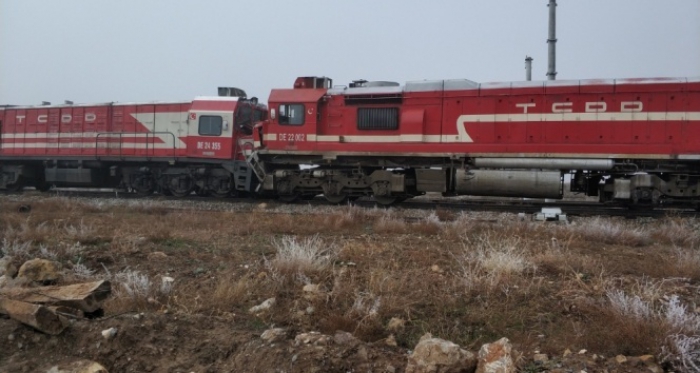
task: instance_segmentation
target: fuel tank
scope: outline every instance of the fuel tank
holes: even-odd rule
[[[454,184],[454,193],[462,195],[516,197],[539,198],[551,198],[558,199],[563,197],[563,180],[561,172],[547,171],[497,170],[467,170],[459,169],[455,171]]]
[[[544,158],[475,158],[472,162],[475,167],[480,168],[510,168],[515,169],[520,168],[539,169],[562,170],[611,170],[614,166],[614,161],[610,159],[570,159],[562,158],[558,159]]]

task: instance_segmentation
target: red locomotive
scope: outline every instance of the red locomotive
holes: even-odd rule
[[[378,203],[389,204],[429,192],[441,192],[447,195],[467,195],[562,198],[564,174],[571,174],[571,190],[599,197],[601,201],[624,201],[634,204],[654,205],[667,201],[700,202],[700,79],[645,79],[480,83],[467,80],[418,81],[405,83],[355,81],[348,86],[333,87],[330,79],[323,77],[300,77],[291,89],[274,89],[269,96],[269,120],[257,125],[254,134],[256,149],[251,163],[262,182],[262,190],[272,191],[287,200],[320,194],[333,203],[363,196],[372,196]]]
[[[66,104],[27,107],[11,106],[0,108],[0,187],[16,191],[26,186],[33,186],[41,190],[48,189],[51,185],[79,187],[124,187],[145,195],[157,190],[163,193],[184,196],[193,192],[223,196],[239,191],[251,190],[255,179],[245,160],[245,153],[252,151],[251,133],[253,124],[267,117],[266,107],[257,103],[257,99],[247,100],[244,91],[236,88],[221,87],[218,97],[199,97],[190,102],[116,103],[81,105]]]

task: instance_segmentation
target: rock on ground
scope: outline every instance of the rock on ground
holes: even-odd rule
[[[56,365],[47,370],[46,373],[108,373],[107,369],[100,364],[96,362],[88,360],[78,360],[73,362],[65,364]]]
[[[303,288],[304,298],[310,301],[321,299],[324,295],[324,290],[321,285],[315,284],[307,284],[303,286]]]
[[[340,346],[347,346],[353,348],[363,343],[355,337],[350,333],[342,331],[337,331],[333,338],[334,343]]]
[[[265,341],[269,343],[273,343],[282,340],[286,339],[286,329],[282,328],[273,328],[265,330],[260,337]]]
[[[295,345],[307,344],[316,345],[324,345],[329,343],[330,337],[321,333],[312,331],[312,332],[298,334],[295,338]]]
[[[406,373],[450,373],[473,372],[476,368],[477,360],[475,354],[463,349],[455,343],[438,338],[433,338],[429,332],[422,337],[412,353],[408,358],[408,363],[406,367]]]
[[[26,262],[20,267],[17,278],[34,282],[45,283],[49,283],[57,281],[60,276],[60,264],[56,262],[44,259],[40,259],[33,259]]]
[[[6,257],[0,258],[0,276],[7,276],[7,278],[14,278],[17,273],[17,269],[15,265],[13,263],[13,258],[9,256],[4,256]]]
[[[249,313],[254,314],[259,313],[263,311],[269,310],[276,302],[276,298],[269,298],[263,302],[259,305],[252,307],[249,309]]]
[[[387,324],[386,329],[387,331],[395,333],[398,332],[402,331],[405,327],[405,322],[402,318],[392,317]]]
[[[12,282],[12,280],[5,275],[1,276],[0,277],[0,288],[2,288],[10,286]]]
[[[109,340],[115,337],[118,331],[118,329],[114,327],[107,329],[102,331],[101,333],[103,337],[107,340]]]
[[[502,338],[499,340],[492,343],[484,344],[479,351],[478,356],[478,367],[476,373],[516,373],[516,368],[511,355],[512,349],[510,342],[507,338]]]

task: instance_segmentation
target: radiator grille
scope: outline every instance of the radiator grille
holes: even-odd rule
[[[399,121],[399,112],[398,108],[358,108],[357,121],[358,130],[397,130]]]

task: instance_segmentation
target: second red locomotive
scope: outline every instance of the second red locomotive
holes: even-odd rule
[[[562,198],[564,174],[571,174],[571,191],[599,197],[601,201],[622,201],[637,205],[656,205],[670,200],[699,203],[700,194],[700,79],[644,79],[479,83],[468,80],[421,81],[405,83],[355,81],[348,86],[333,87],[330,79],[322,77],[297,78],[293,88],[272,90],[269,99],[270,118],[255,130],[257,170],[265,190],[271,191],[288,200],[322,193],[328,200],[335,203],[363,196],[372,196],[378,203],[389,204],[429,192],[439,192],[449,195],[467,195]],[[300,168],[303,163],[312,168]]]

